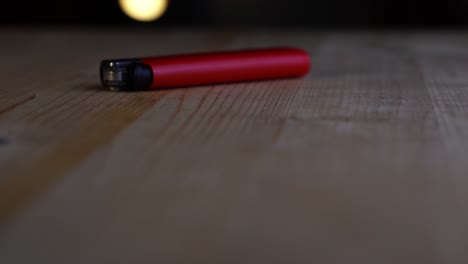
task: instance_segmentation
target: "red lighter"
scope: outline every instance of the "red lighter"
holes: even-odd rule
[[[263,49],[222,52],[179,55],[143,58],[104,60],[101,64],[101,79],[103,86],[115,91],[152,89],[178,87],[204,85],[222,83],[260,80],[303,76],[310,70],[310,58],[306,51],[294,48],[270,48]]]

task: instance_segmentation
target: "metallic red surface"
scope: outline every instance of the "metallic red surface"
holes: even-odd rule
[[[143,59],[143,63],[151,66],[153,74],[152,88],[164,88],[203,85],[221,83],[248,81],[294,77],[301,76],[307,74],[310,68],[310,60],[309,56],[305,51],[294,48],[271,48],[269,49],[264,49],[224,52],[180,55],[162,57],[148,58]]]

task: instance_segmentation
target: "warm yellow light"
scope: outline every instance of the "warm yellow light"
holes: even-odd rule
[[[140,21],[147,22],[155,20],[162,16],[166,10],[168,5],[168,0],[119,0],[119,4],[124,13],[133,19]]]

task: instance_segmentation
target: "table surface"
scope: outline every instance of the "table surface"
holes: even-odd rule
[[[0,242],[0,263],[313,263],[468,263],[468,90],[468,34],[462,32],[404,33],[275,31],[267,32],[209,32],[179,29],[150,31],[123,29],[99,30],[2,28],[0,47]],[[312,57],[314,68],[306,78],[127,93],[108,92],[99,87],[98,63],[105,58],[274,46],[291,45],[306,49]]]

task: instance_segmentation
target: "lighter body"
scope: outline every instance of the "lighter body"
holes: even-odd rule
[[[260,49],[177,55],[141,58],[103,60],[100,67],[101,81],[104,87],[114,91],[140,90],[196,86],[225,83],[299,77],[308,73],[311,66],[309,55],[305,51],[295,48],[270,48],[266,49]]]

